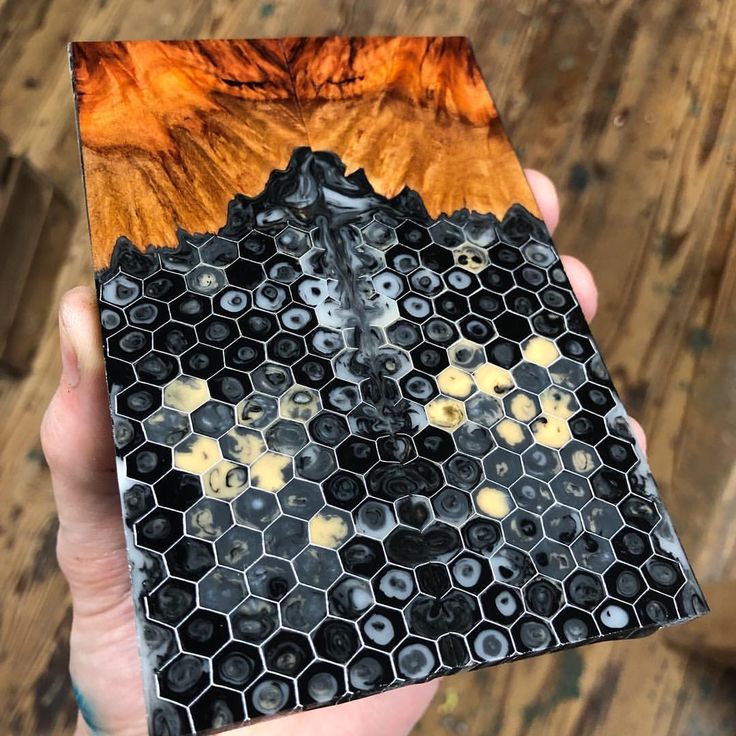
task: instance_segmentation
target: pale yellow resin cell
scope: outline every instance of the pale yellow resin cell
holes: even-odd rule
[[[512,398],[510,402],[510,412],[513,417],[519,421],[524,422],[529,422],[538,414],[538,410],[534,401],[527,394],[519,393]]]
[[[536,442],[551,448],[560,448],[566,444],[571,438],[571,434],[567,422],[557,417],[544,415],[535,421],[531,426]]]
[[[498,435],[508,446],[513,447],[520,445],[525,441],[526,437],[522,426],[514,420],[506,418],[501,421],[495,426],[494,430]]]
[[[203,485],[205,494],[214,497],[229,500],[236,497],[248,487],[248,469],[227,460],[221,460],[203,476]]]
[[[568,419],[577,411],[578,406],[573,395],[567,391],[551,385],[540,394],[540,400],[542,411],[546,414],[557,417],[561,419]]]
[[[274,492],[278,491],[287,483],[290,478],[289,472],[291,465],[291,458],[286,456],[271,452],[266,452],[252,464],[250,469],[251,475],[252,485],[264,490]]]
[[[325,548],[336,549],[344,542],[349,532],[348,526],[345,520],[341,517],[333,514],[325,513],[320,513],[313,517],[309,523],[309,534],[312,544]]]
[[[320,411],[321,407],[317,392],[306,387],[297,385],[290,388],[280,399],[280,413],[283,418],[305,421],[310,419]]]
[[[475,382],[479,389],[483,392],[494,396],[501,397],[513,389],[515,384],[511,373],[507,370],[501,367],[491,363],[485,363],[477,368],[474,373]]]
[[[530,362],[544,367],[548,366],[554,362],[560,355],[556,345],[549,339],[537,336],[534,336],[527,341],[522,350],[525,359]]]
[[[493,518],[502,519],[511,511],[511,506],[507,491],[498,488],[485,486],[479,489],[475,497],[476,506],[479,512]]]
[[[230,459],[243,464],[249,465],[255,462],[258,457],[267,449],[260,433],[239,427],[234,427],[225,434],[220,440],[224,455]]]
[[[208,389],[206,381],[198,378],[182,375],[175,379],[165,387],[163,397],[165,405],[189,414],[211,398]]]
[[[174,464],[179,470],[196,474],[201,474],[206,472],[216,463],[222,459],[220,449],[216,440],[193,433],[177,445],[174,451]]]
[[[463,403],[454,399],[441,397],[428,403],[426,407],[427,418],[430,424],[442,428],[449,429],[453,429],[457,427],[465,421],[465,412]]]
[[[455,398],[464,399],[471,395],[474,389],[474,383],[472,377],[466,372],[454,367],[448,367],[439,373],[437,380],[437,384],[440,391],[444,394]]]

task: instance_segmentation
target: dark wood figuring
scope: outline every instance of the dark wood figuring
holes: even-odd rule
[[[288,35],[425,33],[468,34],[523,163],[543,169],[557,182],[562,200],[562,221],[555,240],[562,251],[586,258],[601,285],[600,313],[593,326],[627,404],[649,432],[651,460],[676,525],[703,581],[736,578],[736,474],[736,388],[733,377],[736,348],[736,198],[735,12],[734,0],[592,3],[457,3],[264,2],[214,6],[208,2],[109,0],[104,5],[73,0],[7,0],[1,14],[0,130],[11,139],[15,153],[24,153],[76,202],[81,196],[64,43],[73,38]],[[639,641],[605,644],[449,679],[415,733],[425,736],[644,734],[655,736],[727,736],[736,731],[735,675],[667,645],[691,626]],[[38,421],[56,383],[56,322],[51,315],[44,323],[45,337],[28,378],[22,381],[0,380],[0,477],[4,512],[0,521],[4,597],[0,625],[0,691],[4,694],[0,733],[53,735],[69,733],[75,716],[66,671],[69,600],[54,561],[54,523],[48,476],[38,450]],[[90,281],[89,245],[82,217],[56,290]]]

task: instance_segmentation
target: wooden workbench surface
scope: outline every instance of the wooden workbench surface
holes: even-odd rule
[[[736,373],[736,0],[614,0],[555,2],[369,2],[325,0],[266,2],[143,0],[0,0],[0,133],[10,139],[12,153],[25,155],[81,206],[81,190],[65,50],[67,40],[156,37],[238,37],[334,34],[468,34],[522,163],[544,170],[559,184],[563,219],[555,241],[562,252],[582,256],[596,274],[601,290],[600,313],[592,326],[627,405],[649,432],[651,462],[666,502],[702,581],[736,577]],[[736,732],[735,676],[671,649],[657,636],[644,640],[600,645],[449,678],[415,732],[420,736],[571,735],[719,736]],[[54,557],[56,527],[48,476],[39,447],[38,423],[55,385],[58,360],[55,317],[49,313],[45,339],[26,379],[0,379],[0,587],[0,734],[69,734],[76,715],[66,672],[69,600]],[[86,223],[81,217],[57,290],[92,281]]]

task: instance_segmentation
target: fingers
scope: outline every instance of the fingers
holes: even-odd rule
[[[644,431],[642,427],[639,422],[635,419],[629,417],[631,429],[644,454],[646,454],[647,450],[647,439]]]
[[[559,221],[559,215],[560,211],[558,198],[555,186],[549,178],[540,172],[534,169],[525,169],[525,173],[529,184],[542,216],[551,234],[555,230]]]
[[[45,414],[41,430],[42,443],[52,477],[61,530],[86,536],[108,531],[111,524],[119,525],[119,509],[114,497],[116,485],[113,447],[95,297],[92,288],[78,287],[67,293],[62,300],[59,312],[59,322],[62,362],[62,374],[58,388]]]
[[[596,284],[590,271],[581,261],[574,257],[565,255],[561,257],[562,263],[571,285],[586,319],[589,322],[593,319],[597,311],[598,295]]]

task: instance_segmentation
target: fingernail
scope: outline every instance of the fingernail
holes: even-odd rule
[[[64,310],[62,306],[59,313],[59,325],[62,372],[62,381],[67,387],[72,388],[76,387],[79,383],[80,379],[79,361],[76,350],[64,320]]]

